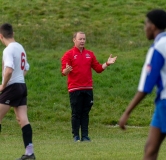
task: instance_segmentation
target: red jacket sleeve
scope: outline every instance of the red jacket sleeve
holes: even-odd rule
[[[105,70],[102,68],[102,64],[100,64],[97,60],[95,55],[93,54],[92,64],[92,68],[98,73],[100,73]]]
[[[66,76],[63,74],[63,69],[67,68],[66,67],[66,64],[71,65],[70,55],[69,57],[70,52],[69,51],[65,53],[61,59],[61,71],[62,75]]]

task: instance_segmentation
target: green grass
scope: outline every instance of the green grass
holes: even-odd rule
[[[85,31],[88,37],[88,43],[92,46],[99,46],[99,48],[115,48],[123,50],[131,50],[135,48],[139,48],[148,44],[144,39],[144,35],[142,31],[145,15],[147,11],[153,8],[166,8],[166,3],[162,0],[158,2],[153,0],[149,1],[148,0],[142,1],[134,0],[114,0],[110,1],[106,0],[102,0],[102,2],[95,0],[82,0],[84,1],[67,0],[61,1],[63,0],[34,0],[26,1],[18,0],[13,3],[9,0],[0,0],[1,6],[0,10],[2,22],[6,21],[11,23],[15,26],[16,37],[18,41],[22,42],[26,48],[34,49],[35,48],[50,48],[54,49],[61,48],[59,49],[65,48],[71,46],[70,42],[71,42],[72,33],[78,30],[82,30]]]
[[[26,80],[29,91],[28,100],[29,114],[29,118],[33,125],[35,150],[38,160],[52,160],[57,159],[72,160],[81,160],[85,159],[94,160],[106,160],[141,159],[143,152],[143,147],[145,143],[148,132],[148,128],[154,108],[153,100],[155,96],[154,92],[145,99],[132,114],[128,122],[128,126],[140,126],[140,128],[130,128],[124,133],[116,127],[109,127],[117,124],[119,118],[136,92],[142,67],[148,47],[152,43],[147,41],[143,31],[145,15],[147,11],[153,8],[161,8],[166,9],[166,4],[164,0],[157,1],[122,0],[90,0],[77,1],[73,0],[32,0],[26,1],[18,0],[13,3],[9,0],[0,0],[0,23],[9,22],[13,24],[16,40],[24,45],[27,52],[30,70],[26,77]],[[79,30],[85,31],[87,38],[87,48],[94,51],[98,59],[101,63],[105,62],[111,53],[118,56],[117,62],[101,74],[93,72],[94,88],[94,105],[90,114],[90,135],[92,139],[92,143],[86,143],[74,144],[71,139],[70,114],[71,113],[66,84],[66,77],[62,77],[60,73],[60,60],[65,51],[73,46],[72,39],[72,33]],[[8,160],[18,156],[23,153],[22,142],[20,138],[21,133],[17,124],[12,109],[6,116],[3,121],[3,131],[0,138],[0,156],[0,160]],[[164,160],[165,147],[162,147],[159,159]],[[0,45],[1,53],[3,50],[4,46]]]
[[[123,132],[118,127],[114,126],[107,126],[99,124],[90,125],[90,132],[93,138],[92,143],[74,143],[71,141],[70,128],[69,130],[70,124],[69,122],[63,124],[63,126],[61,122],[50,123],[52,122],[43,122],[39,121],[31,124],[34,128],[34,136],[35,152],[38,160],[72,160],[72,159],[77,160],[112,160],[122,160],[126,159],[131,160],[138,159],[142,159],[143,153],[143,147],[146,140],[148,131],[148,127],[129,127],[127,131]],[[24,152],[22,142],[20,138],[21,133],[18,126],[15,122],[7,121],[3,123],[5,124],[2,135],[1,133],[0,143],[4,145],[0,145],[0,156],[1,154],[0,160],[6,160],[13,159],[20,155]],[[159,159],[164,160],[165,158],[165,151],[166,153],[165,142],[160,150]],[[6,129],[5,127],[10,127],[11,130]]]

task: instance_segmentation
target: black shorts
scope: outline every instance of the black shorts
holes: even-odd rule
[[[0,94],[0,103],[3,104],[9,105],[13,107],[17,107],[19,106],[26,105],[27,103],[27,88],[25,83],[16,83],[12,84],[6,87]]]

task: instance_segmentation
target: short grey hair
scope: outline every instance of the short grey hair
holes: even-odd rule
[[[82,34],[86,34],[85,33],[81,31],[78,31],[73,34],[73,38],[77,38],[76,37],[78,33]]]

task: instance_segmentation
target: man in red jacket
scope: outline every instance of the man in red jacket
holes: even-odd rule
[[[72,111],[72,120],[71,118],[72,126],[72,131],[75,143],[80,141],[79,130],[81,127],[81,141],[90,141],[90,139],[88,135],[89,113],[93,104],[93,93],[92,88],[93,90],[92,81],[92,73],[91,68],[92,68],[98,73],[100,73],[106,69],[107,67],[115,62],[117,57],[112,58],[112,54],[104,64],[100,64],[97,60],[93,52],[85,49],[84,47],[86,40],[86,36],[84,32],[76,32],[73,37],[74,47],[65,53],[62,58],[62,73],[64,76],[68,76],[68,89],[70,98],[70,102]]]

